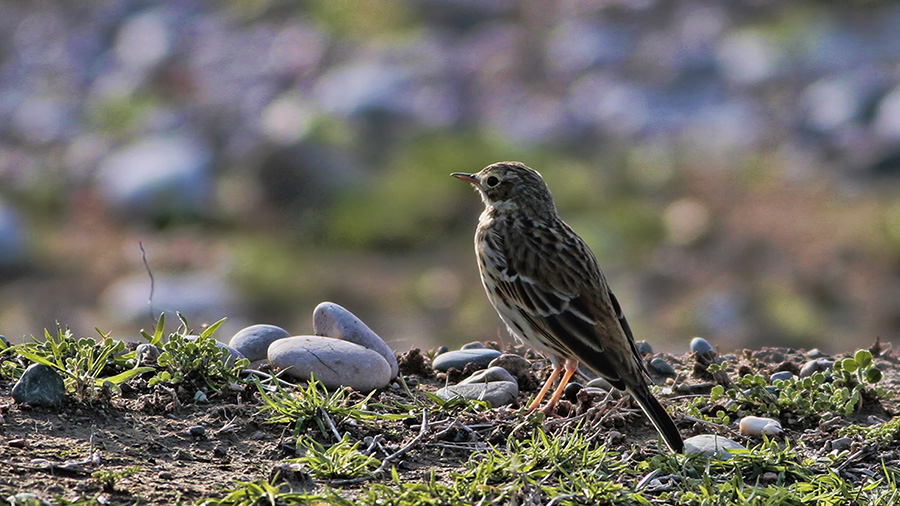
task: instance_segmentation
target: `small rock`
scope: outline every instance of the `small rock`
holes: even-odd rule
[[[440,371],[446,371],[452,368],[463,370],[465,366],[471,363],[480,367],[486,367],[493,360],[501,355],[500,351],[484,348],[486,349],[474,349],[450,351],[440,355],[435,358],[432,364],[433,369]]]
[[[600,377],[596,377],[598,378],[593,379],[587,383],[586,387],[594,387],[603,389],[609,391],[613,390],[614,388],[612,384],[604,378]]]
[[[772,483],[777,482],[778,478],[778,474],[774,472],[769,471],[764,473],[763,474],[761,478],[762,481],[768,483]]]
[[[8,445],[15,448],[26,449],[30,447],[26,439],[22,438],[15,438],[17,439],[12,439],[8,441]]]
[[[206,394],[202,391],[198,390],[194,395],[193,399],[195,403],[204,403],[208,402],[208,398]]]
[[[320,336],[296,336],[277,340],[270,345],[268,351],[269,362],[273,367],[285,370],[287,375],[307,381],[312,374],[328,388],[349,387],[361,392],[367,392],[388,386],[392,377],[391,367],[381,354],[352,342]]]
[[[715,457],[725,461],[732,457],[728,450],[742,450],[746,448],[742,445],[725,437],[709,434],[705,434],[689,438],[684,441],[685,445],[684,450],[685,455],[694,454],[701,454],[708,457]]]
[[[806,352],[807,357],[812,359],[816,359],[828,357],[829,356],[817,348],[814,348]]]
[[[60,404],[65,396],[65,385],[63,379],[53,368],[39,364],[31,364],[24,372],[13,388],[11,394],[16,402],[39,406],[51,406]]]
[[[266,324],[257,324],[246,327],[235,333],[229,342],[230,346],[235,349],[252,362],[267,358],[267,351],[270,344],[279,339],[289,337],[290,333],[278,326]]]
[[[585,387],[577,382],[571,382],[565,386],[563,395],[565,399],[572,402],[576,402],[578,393]]]
[[[464,350],[469,349],[484,349],[485,345],[482,343],[477,341],[473,341],[465,344],[460,347],[460,349]]]
[[[773,383],[778,380],[782,380],[786,381],[791,379],[795,376],[792,372],[788,371],[782,371],[774,373],[770,376],[770,382]]]
[[[532,364],[526,359],[520,356],[513,354],[502,354],[491,361],[488,365],[488,367],[502,367],[515,377],[520,381],[532,372]]]
[[[638,351],[642,355],[653,355],[653,348],[651,344],[645,340],[637,341],[636,340],[635,345]]]
[[[510,374],[507,370],[501,367],[490,367],[490,368],[478,371],[467,378],[457,383],[460,385],[464,384],[487,383],[498,381],[505,381],[517,383],[516,378]]]
[[[192,437],[197,438],[204,436],[206,430],[204,426],[199,425],[190,427],[186,430],[187,434]]]
[[[743,417],[739,424],[739,431],[741,435],[748,436],[757,436],[761,435],[774,436],[782,434],[783,430],[780,421],[770,418],[750,416]]]
[[[391,379],[397,376],[399,368],[397,360],[392,350],[379,336],[348,310],[337,304],[330,302],[323,302],[316,307],[313,314],[314,333],[319,336],[325,336],[356,344],[380,354],[389,366]]]
[[[225,444],[221,443],[215,446],[213,450],[213,456],[221,458],[227,456],[228,451],[229,447]]]
[[[852,444],[852,440],[847,437],[841,437],[831,441],[831,448],[834,450],[842,451],[851,449]]]
[[[489,402],[492,407],[497,407],[510,404],[515,401],[518,396],[519,391],[516,383],[509,381],[496,381],[488,383],[478,383],[462,384],[441,388],[435,394],[446,401],[458,396],[458,397]]]
[[[834,362],[826,359],[813,359],[804,364],[800,371],[799,377],[808,377],[818,372],[824,372],[833,370]]]
[[[710,353],[714,356],[716,355],[716,351],[713,347],[708,341],[701,337],[696,337],[691,340],[690,347],[691,351],[695,353],[701,354]]]
[[[657,372],[663,375],[668,376],[672,376],[676,375],[676,372],[672,365],[671,365],[665,360],[659,357],[657,357],[652,359],[650,363],[650,367]]]
[[[160,347],[147,343],[142,343],[137,346],[135,350],[135,356],[138,364],[145,364],[157,365],[157,360],[161,353]]]

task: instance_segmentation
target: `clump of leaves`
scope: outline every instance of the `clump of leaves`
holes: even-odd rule
[[[706,401],[699,398],[693,402],[690,408],[693,414],[725,425],[731,421],[731,415],[744,411],[760,416],[780,417],[791,414],[811,424],[823,417],[851,414],[859,409],[864,401],[882,398],[885,394],[883,389],[876,385],[884,376],[874,363],[869,350],[858,350],[853,357],[834,362],[834,371],[828,374],[819,372],[807,377],[776,381],[771,385],[761,375],[745,375],[736,381],[733,388],[726,389],[719,384],[711,389],[709,402],[725,406],[712,413],[701,414],[698,407]]]
[[[305,465],[314,477],[322,479],[348,479],[370,475],[381,463],[377,458],[359,451],[360,441],[353,443],[349,440],[349,435],[345,434],[341,441],[326,449],[321,444],[309,437],[304,436],[298,437],[297,447],[303,449],[304,455],[291,461]]]
[[[157,360],[159,368],[157,373],[149,382],[150,387],[158,384],[183,385],[199,389],[206,388],[216,392],[233,385],[239,385],[241,381],[240,373],[249,366],[249,361],[244,358],[236,359],[230,356],[228,350],[218,345],[213,335],[226,319],[222,319],[209,326],[199,336],[193,337],[185,318],[179,314],[182,323],[176,331],[169,336],[168,341],[162,347],[162,351]],[[158,346],[162,339],[165,317],[161,315],[153,336],[141,332],[150,343]]]
[[[110,492],[114,490],[117,483],[123,479],[135,474],[141,470],[141,468],[137,466],[132,466],[118,471],[112,470],[103,470],[95,471],[91,476],[105,491]]]
[[[151,367],[129,367],[128,358],[124,342],[112,339],[97,329],[101,336],[100,342],[93,338],[76,338],[67,326],[64,330],[59,325],[55,336],[45,329],[45,339],[40,341],[32,336],[32,342],[8,348],[29,361],[53,368],[62,374],[68,391],[74,393],[79,400],[94,400],[103,389],[117,390],[119,385],[138,375],[155,370]]]
[[[879,445],[886,446],[900,439],[900,417],[894,417],[888,422],[866,427],[856,425],[852,425],[839,429],[838,434],[842,436],[851,436],[856,435],[861,436],[868,441]]]

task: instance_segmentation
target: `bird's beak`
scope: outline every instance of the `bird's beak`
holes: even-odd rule
[[[457,173],[451,173],[451,177],[452,176],[462,180],[466,181],[472,184],[478,184],[478,179],[475,174],[471,174],[463,173],[455,172]]]

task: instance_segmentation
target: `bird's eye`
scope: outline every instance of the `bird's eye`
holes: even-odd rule
[[[491,176],[487,178],[486,183],[489,187],[495,187],[500,181],[497,177],[493,176]]]

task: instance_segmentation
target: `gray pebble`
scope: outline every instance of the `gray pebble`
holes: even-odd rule
[[[818,372],[825,372],[833,369],[834,362],[829,360],[821,359],[813,359],[804,364],[800,371],[799,377],[808,377]]]
[[[397,377],[399,366],[393,351],[380,337],[358,318],[345,308],[333,302],[322,302],[315,309],[313,315],[314,333],[319,336],[325,336],[342,340],[362,346],[381,355],[389,366],[391,378]]]
[[[840,451],[849,450],[852,445],[852,440],[847,437],[841,437],[831,441],[831,449]]]
[[[828,355],[817,348],[814,348],[810,350],[805,353],[808,358],[815,359],[828,357]]]
[[[637,341],[636,340],[635,345],[638,351],[642,355],[653,355],[653,348],[651,344],[645,340]]]
[[[570,382],[565,386],[563,397],[567,400],[574,402],[577,400],[577,396],[580,391],[584,389],[583,385],[577,382]]]
[[[437,396],[445,400],[449,400],[458,397],[489,402],[492,407],[497,407],[510,404],[515,401],[518,396],[519,391],[516,383],[508,381],[496,381],[488,383],[478,383],[462,384],[441,388],[436,393]]]
[[[51,406],[60,404],[65,396],[65,385],[63,379],[53,368],[40,364],[32,364],[23,373],[13,388],[11,394],[16,402],[39,406]]]
[[[189,436],[197,438],[205,435],[205,427],[200,425],[196,425],[198,426],[193,426],[188,428],[186,432]]]
[[[770,382],[774,383],[775,381],[782,380],[790,380],[795,376],[789,371],[778,371],[780,372],[773,373],[770,378]]]
[[[515,377],[521,382],[525,376],[532,372],[532,364],[528,360],[520,356],[513,354],[502,354],[491,361],[488,365],[488,367],[502,367]]]
[[[147,343],[142,343],[137,346],[135,352],[136,362],[139,364],[146,363],[155,365],[157,362],[157,358],[160,356],[161,352],[160,348],[154,345]]]
[[[229,345],[241,353],[251,362],[267,358],[267,351],[270,344],[275,341],[290,336],[290,333],[278,326],[266,324],[258,324],[246,327],[237,332],[230,340]]]
[[[485,349],[454,350],[440,355],[435,358],[432,364],[433,368],[438,371],[446,371],[452,368],[463,370],[470,362],[481,367],[486,367],[494,359],[502,355],[499,351],[485,348]]]
[[[714,356],[716,355],[716,351],[712,345],[708,341],[701,337],[696,337],[691,340],[690,346],[690,350],[695,353],[701,354],[710,353]]]
[[[469,349],[481,349],[486,348],[484,344],[478,341],[474,341],[465,344],[460,347],[460,349],[464,350]]]
[[[490,368],[478,371],[473,374],[469,377],[459,382],[459,385],[465,384],[488,383],[498,381],[505,381],[517,383],[517,379],[505,369],[501,367],[490,367]]]
[[[650,363],[650,367],[660,374],[667,376],[672,376],[676,375],[676,372],[672,365],[665,360],[659,357],[657,357],[652,359]]]
[[[604,378],[600,377],[596,377],[598,378],[593,379],[587,383],[586,387],[594,387],[603,389],[609,391],[613,390],[614,388],[612,384]]]
[[[328,388],[332,389],[342,386],[347,386],[361,392],[367,392],[387,386],[392,378],[391,367],[381,354],[357,344],[343,340],[317,336],[296,336],[278,340],[269,345],[268,358],[271,365],[276,368],[285,370],[285,374],[303,380],[309,380],[311,373]]]
[[[684,441],[685,445],[684,452],[685,455],[696,454],[701,454],[708,457],[715,457],[722,460],[727,460],[733,457],[728,450],[744,450],[744,446],[734,441],[724,437],[715,435],[705,434],[689,438]]]

